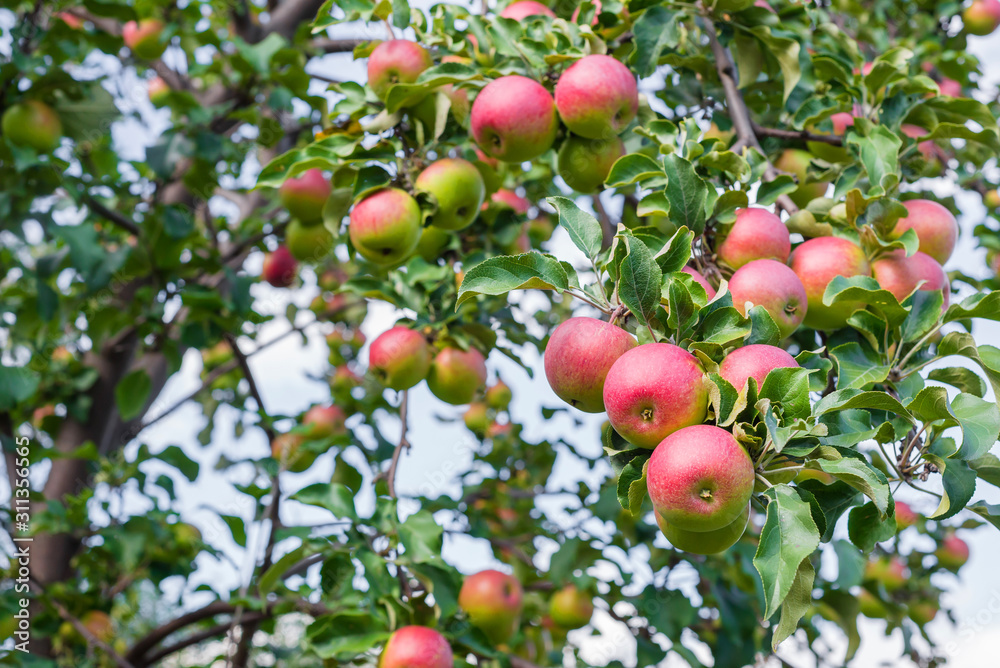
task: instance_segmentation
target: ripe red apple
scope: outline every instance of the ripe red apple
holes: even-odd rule
[[[512,394],[511,390],[503,381],[498,379],[496,383],[487,389],[486,396],[486,402],[489,407],[495,410],[506,410],[510,405],[512,398]]]
[[[583,57],[572,65],[560,76],[555,88],[555,104],[561,119],[571,132],[582,137],[594,139],[610,139],[621,133],[636,116],[638,109],[638,90],[635,76],[624,64],[610,56],[595,54]]]
[[[736,270],[753,260],[770,259],[785,263],[791,251],[790,235],[787,228],[778,216],[762,208],[751,207],[736,210],[736,221],[721,233],[721,237],[717,239],[716,252],[720,260]]]
[[[680,347],[667,343],[651,343],[638,346],[621,355],[608,371],[604,386],[603,398],[609,420],[614,428],[625,440],[640,447],[653,448],[669,435],[682,428],[702,422],[706,416],[708,403],[708,390],[702,367],[695,357]]]
[[[866,307],[863,302],[840,302],[827,307],[823,302],[823,297],[829,283],[837,276],[851,277],[859,275],[870,275],[871,268],[861,247],[851,241],[837,237],[818,237],[806,241],[795,249],[790,260],[791,267],[804,286],[808,302],[804,323],[808,327],[820,330],[835,330],[845,326],[849,317],[854,311]]]
[[[332,190],[331,183],[319,169],[309,169],[300,176],[286,179],[279,190],[279,199],[291,215],[306,223],[317,222],[321,220],[324,206]]]
[[[918,519],[917,514],[913,511],[909,505],[901,501],[895,501],[895,516],[898,530],[902,530],[916,524]]]
[[[615,162],[626,153],[624,144],[617,136],[607,139],[589,139],[571,134],[563,142],[557,154],[557,171],[569,187],[581,193],[591,193],[601,188]]]
[[[373,263],[386,266],[398,264],[409,257],[415,251],[421,235],[421,213],[416,200],[403,190],[395,188],[386,188],[369,195],[355,205],[350,215],[349,234],[352,243],[357,252]]]
[[[59,116],[49,105],[37,100],[26,100],[19,103],[11,105],[3,114],[0,124],[4,136],[13,144],[32,148],[40,152],[48,152],[58,148],[62,134],[62,126]]]
[[[830,184],[823,182],[806,183],[808,176],[808,168],[813,156],[809,152],[799,149],[786,149],[773,164],[777,169],[788,173],[796,177],[799,184],[798,188],[789,195],[795,204],[800,207],[806,207],[811,200],[824,196]]]
[[[82,28],[84,23],[82,19],[68,12],[58,12],[53,15],[54,18],[57,18],[65,23],[69,27],[76,30]]]
[[[454,347],[447,347],[438,352],[431,364],[427,379],[428,386],[432,393],[441,400],[454,405],[468,404],[485,384],[487,373],[484,356],[478,349],[470,347],[466,352]]]
[[[331,232],[322,224],[307,225],[298,219],[291,221],[285,229],[285,245],[293,256],[298,260],[304,262],[317,262],[328,256],[334,244],[334,238]]]
[[[657,445],[648,463],[647,474],[647,485],[653,508],[669,525],[689,531],[701,532],[718,530],[732,524],[746,511],[753,491],[755,478],[753,462],[747,452],[730,432],[712,425],[693,425],[674,432]]]
[[[463,582],[458,599],[459,605],[467,614],[471,623],[483,631],[493,643],[504,643],[513,635],[519,624],[523,600],[522,587],[516,578],[496,570],[486,570],[466,577]]]
[[[750,262],[738,269],[729,280],[728,287],[732,297],[734,307],[744,316],[748,314],[747,302],[764,307],[778,327],[781,338],[785,338],[793,333],[806,317],[808,306],[806,290],[798,275],[787,266],[775,260],[763,259]]]
[[[293,283],[297,273],[298,263],[286,246],[279,246],[272,252],[267,254],[264,258],[261,277],[274,287],[289,287]]]
[[[502,207],[507,207],[514,210],[518,215],[523,215],[527,213],[531,205],[530,201],[511,190],[504,188],[500,188],[491,195],[491,202]]]
[[[742,389],[751,377],[755,379],[758,389],[762,387],[766,377],[771,370],[779,368],[795,368],[799,366],[793,357],[786,351],[778,347],[761,344],[753,344],[738,348],[727,355],[720,366],[718,373],[738,390]]]
[[[919,283],[923,282],[919,289],[923,291],[942,291],[944,296],[943,310],[947,308],[950,300],[950,288],[948,278],[940,264],[933,258],[919,250],[912,257],[907,257],[904,250],[898,249],[872,262],[873,275],[881,287],[889,291],[901,302],[915,290]]]
[[[594,609],[591,595],[587,592],[578,588],[574,585],[568,585],[556,592],[550,600],[549,613],[552,622],[563,629],[570,630],[580,628],[590,622]]]
[[[900,589],[904,586],[908,577],[908,569],[902,559],[897,556],[889,557],[884,556],[867,562],[864,575],[866,580],[881,582],[887,592],[891,593]]]
[[[969,34],[980,36],[988,35],[995,31],[1000,24],[1000,0],[973,0],[972,4],[965,9],[962,16],[965,29]]]
[[[934,553],[938,560],[938,565],[949,570],[956,571],[967,562],[970,554],[969,546],[966,542],[953,533],[949,532],[945,536],[937,550]]]
[[[276,435],[271,444],[273,458],[286,470],[297,473],[307,470],[315,460],[316,453],[300,450],[305,439],[301,434],[285,433]]]
[[[899,220],[893,232],[894,238],[899,238],[907,229],[914,229],[919,239],[919,250],[935,259],[943,266],[953,253],[957,240],[959,229],[955,216],[945,207],[939,203],[923,199],[914,199],[903,203],[908,213],[906,217]]]
[[[518,0],[505,7],[499,14],[500,17],[514,20],[519,22],[529,17],[538,15],[555,17],[556,15],[549,7],[539,2],[532,0]]]
[[[319,439],[346,433],[345,427],[346,413],[337,405],[324,406],[317,405],[310,408],[305,414],[302,421],[304,425],[310,427],[308,437],[314,439]]]
[[[433,62],[429,52],[422,46],[409,40],[393,39],[379,44],[369,56],[367,69],[368,75],[368,84],[377,97],[383,99],[392,85],[403,83],[413,83],[423,71],[431,67]]]
[[[943,78],[938,84],[940,95],[954,98],[958,98],[963,96],[962,84],[952,79],[947,78]]]
[[[378,336],[372,343],[369,350],[369,367],[382,384],[395,390],[405,390],[416,385],[427,376],[432,362],[432,351],[423,335],[404,326],[395,326]]]
[[[383,650],[379,659],[378,668],[453,668],[453,655],[451,647],[445,638],[434,629],[420,626],[406,626],[398,629],[390,637]]]
[[[169,97],[171,90],[168,84],[161,77],[156,77],[149,81],[147,91],[150,102],[155,106],[159,107],[165,105]]]
[[[692,276],[696,282],[702,286],[705,290],[709,301],[715,298],[717,291],[700,272],[693,268],[686,266],[681,269],[681,271]]]
[[[731,523],[719,529],[701,532],[681,529],[669,523],[658,513],[654,513],[657,524],[668,541],[676,548],[690,553],[706,555],[719,553],[725,551],[739,540],[745,532],[749,519],[749,505],[742,513]]]
[[[530,160],[546,152],[553,144],[558,128],[556,109],[552,95],[537,81],[518,75],[510,75],[496,79],[482,89],[473,102],[470,119],[470,128],[476,142],[485,153],[504,162],[521,162]]]
[[[147,60],[153,60],[159,58],[165,50],[167,45],[161,38],[164,27],[161,21],[154,19],[143,19],[138,22],[130,21],[125,24],[122,31],[123,41],[135,56]]]
[[[436,161],[422,171],[415,181],[415,187],[419,190],[433,195],[437,204],[437,209],[430,219],[431,225],[447,230],[460,230],[466,228],[474,221],[480,210],[486,195],[485,183],[480,173],[472,163],[458,158],[446,158]]]
[[[605,410],[604,395],[605,380],[613,364],[625,353],[637,345],[635,339],[625,330],[598,319],[583,317],[573,317],[558,325],[551,335],[545,349],[544,362],[546,377],[551,388],[559,398],[584,412],[595,413]]]

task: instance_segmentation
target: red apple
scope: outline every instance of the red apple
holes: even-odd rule
[[[758,390],[762,387],[766,377],[771,370],[779,368],[795,368],[799,366],[793,357],[786,351],[778,347],[761,344],[753,344],[738,348],[727,355],[720,366],[719,374],[739,391],[747,384],[749,378],[755,378]]]
[[[54,18],[57,18],[64,22],[70,28],[78,30],[83,27],[83,20],[80,18],[68,12],[58,12],[53,15]]]
[[[519,22],[531,16],[544,16],[555,17],[556,15],[549,7],[539,2],[532,0],[519,0],[506,6],[499,14],[500,17],[514,20]]]
[[[927,140],[918,143],[917,148],[925,160],[932,162],[938,159],[940,151],[932,140]],[[902,124],[900,127],[901,132],[909,138],[915,138],[924,136],[928,134],[924,128],[910,124]]]
[[[279,246],[272,252],[267,254],[264,258],[261,277],[274,287],[289,287],[293,283],[297,273],[298,263],[286,246]]]
[[[421,213],[418,203],[406,191],[395,188],[386,188],[369,195],[355,205],[350,215],[349,236],[356,251],[371,262],[386,266],[398,264],[408,258],[416,249],[421,233]]]
[[[962,84],[952,79],[947,78],[943,78],[938,84],[940,95],[954,98],[958,98],[963,96]]]
[[[916,524],[918,520],[917,514],[913,511],[909,505],[901,501],[895,501],[895,516],[898,530],[902,530]]]
[[[511,390],[503,381],[498,379],[496,383],[487,389],[486,394],[486,402],[489,407],[496,410],[506,410],[510,405],[512,398],[512,394]]]
[[[475,434],[480,437],[484,435],[490,427],[491,421],[488,415],[488,409],[485,403],[478,402],[473,402],[463,414],[463,421],[466,427]]]
[[[321,220],[324,206],[332,190],[331,183],[319,169],[309,169],[300,176],[287,179],[282,185],[279,191],[279,199],[291,215],[307,223],[317,222]]]
[[[570,134],[563,142],[557,154],[557,171],[569,187],[578,192],[589,193],[599,190],[603,184],[615,162],[626,153],[624,144],[617,136],[609,139],[589,139]]]
[[[485,384],[487,373],[484,356],[478,349],[470,347],[466,352],[454,347],[447,347],[438,352],[431,364],[427,379],[428,386],[432,393],[441,400],[454,405],[468,404]]]
[[[956,571],[968,561],[970,553],[969,547],[967,543],[952,532],[948,532],[945,536],[937,550],[934,553],[938,560],[938,565],[949,570]]]
[[[562,323],[553,331],[545,348],[544,363],[546,377],[551,388],[559,398],[582,411],[592,413],[602,412],[605,408],[604,399],[605,380],[613,364],[625,353],[637,345],[635,339],[625,330],[598,319],[583,317],[573,317]]]
[[[301,434],[283,433],[276,435],[271,444],[273,458],[279,462],[283,469],[297,473],[307,470],[315,460],[316,453],[300,450],[305,439]]]
[[[953,253],[957,240],[959,229],[955,216],[945,207],[939,203],[923,199],[913,199],[903,203],[908,212],[906,217],[899,220],[893,232],[894,238],[899,238],[907,229],[915,229],[919,242],[919,250],[933,258],[943,266]]]
[[[1000,24],[1000,0],[974,0],[964,11],[962,15],[965,30],[970,34],[978,36],[990,35]]]
[[[651,343],[638,346],[621,355],[608,371],[604,386],[603,398],[609,420],[616,431],[627,441],[641,447],[654,448],[667,436],[682,428],[702,422],[706,416],[708,404],[708,390],[702,367],[695,357],[680,347],[667,343]]]
[[[324,406],[317,405],[310,408],[303,417],[303,425],[310,427],[308,437],[315,439],[325,438],[336,435],[346,433],[345,426],[346,415],[341,407],[333,405]]]
[[[368,77],[368,84],[376,96],[384,100],[389,88],[395,84],[415,82],[421,73],[432,66],[433,62],[429,52],[422,46],[409,40],[393,39],[381,43],[370,54],[367,67]]]
[[[420,626],[406,626],[398,629],[390,637],[383,650],[379,659],[378,668],[453,668],[453,654],[450,645],[442,635],[433,629]]]
[[[372,343],[369,350],[369,367],[379,380],[385,385],[395,390],[405,390],[416,385],[428,375],[432,359],[432,351],[423,335],[404,326],[395,326],[378,336]]]
[[[468,614],[470,622],[484,632],[491,641],[498,644],[506,642],[515,632],[519,623],[523,600],[522,587],[516,578],[495,570],[487,570],[465,577],[458,598],[460,607]]]
[[[747,303],[764,307],[777,325],[782,339],[788,337],[796,330],[806,317],[808,306],[806,290],[798,275],[787,266],[774,260],[764,259],[750,262],[738,269],[729,280],[728,287],[732,297],[734,307],[744,316],[748,314]]]
[[[807,183],[809,165],[813,157],[809,152],[798,149],[786,149],[773,164],[777,169],[795,176],[799,184],[798,188],[789,195],[795,204],[800,207],[806,207],[811,200],[825,196],[829,184],[824,182],[815,182]]]
[[[530,201],[511,190],[502,187],[491,195],[491,201],[498,205],[512,209],[518,214],[523,215],[527,213],[531,205]]]
[[[561,119],[571,132],[582,137],[594,139],[611,139],[623,131],[636,116],[638,109],[638,90],[635,76],[624,64],[610,56],[594,54],[582,58],[572,65],[560,76],[555,88],[555,104]]]
[[[159,107],[165,105],[170,95],[171,90],[168,84],[161,77],[156,77],[149,81],[147,90],[150,102],[155,106]]]
[[[823,303],[823,297],[829,283],[837,276],[851,277],[859,275],[870,276],[870,266],[861,247],[851,241],[837,237],[818,237],[806,241],[796,248],[790,259],[791,267],[804,286],[808,305],[803,323],[808,327],[820,330],[835,330],[845,326],[850,315],[856,310],[866,308],[863,302],[841,302],[828,306]]]
[[[122,35],[124,43],[137,57],[147,60],[153,60],[159,58],[165,50],[167,45],[161,38],[164,27],[163,23],[154,19],[143,19],[138,22],[134,21],[127,22],[122,29]]]
[[[436,161],[421,172],[415,182],[416,189],[433,195],[438,208],[430,218],[430,224],[445,230],[460,230],[469,226],[476,218],[484,201],[486,192],[485,184],[480,173],[472,163],[458,158],[445,158]]]
[[[80,620],[89,633],[99,640],[106,643],[111,641],[114,636],[114,630],[112,621],[109,615],[103,611],[95,610],[91,610],[81,617]]]
[[[891,593],[900,589],[904,586],[908,578],[908,570],[904,561],[897,556],[889,557],[884,556],[867,562],[864,575],[866,580],[881,582],[887,592]]]
[[[496,79],[482,89],[473,102],[470,119],[470,128],[476,142],[485,153],[504,162],[521,162],[530,160],[546,152],[553,144],[558,128],[557,114],[552,95],[537,81],[518,75],[510,75]]]
[[[754,486],[755,477],[753,463],[749,455],[730,432],[712,425],[693,425],[674,432],[657,445],[648,463],[647,474],[647,486],[654,510],[670,525],[689,531],[701,532],[718,530],[732,524],[747,509]]]
[[[3,114],[0,127],[5,138],[11,143],[16,145],[30,147],[39,152],[48,152],[58,148],[62,134],[62,124],[58,115],[50,106],[38,100],[26,100],[10,106]]]
[[[668,541],[676,548],[690,553],[706,555],[721,553],[733,545],[741,538],[745,531],[749,520],[749,505],[733,522],[719,529],[708,531],[692,531],[681,529],[669,523],[658,513],[654,513],[657,524]]]
[[[686,266],[681,269],[681,271],[692,276],[696,282],[702,286],[705,290],[709,301],[715,298],[717,291],[700,272],[693,268]]]
[[[574,585],[568,585],[555,593],[550,601],[549,616],[555,625],[566,630],[581,628],[590,622],[594,608],[591,595],[587,592],[578,588]]]
[[[881,287],[889,291],[901,302],[916,290],[918,285],[923,282],[918,289],[922,291],[942,291],[944,296],[943,310],[947,308],[950,300],[950,288],[948,278],[940,264],[933,258],[919,250],[912,257],[907,257],[904,250],[898,249],[872,262],[873,275]]]
[[[344,364],[337,366],[330,380],[331,388],[336,392],[348,392],[362,383],[362,379],[352,370]]]
[[[754,260],[769,259],[786,262],[791,250],[790,236],[787,227],[776,215],[764,209],[751,207],[737,210],[735,223],[722,231],[721,239],[717,239],[716,253],[721,261],[736,270]]]

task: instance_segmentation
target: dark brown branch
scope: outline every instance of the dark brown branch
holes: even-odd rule
[[[326,53],[335,53],[352,52],[356,47],[366,43],[369,40],[357,39],[340,39],[320,38],[312,41],[311,46],[317,50]]]
[[[98,638],[78,619],[74,616],[57,600],[51,598],[50,602],[55,608],[61,618],[70,623],[73,628],[83,637],[89,646],[98,648],[114,661],[119,668],[136,668],[132,664],[112,649],[109,645]]]
[[[134,222],[120,213],[110,209],[102,204],[93,197],[88,195],[85,199],[85,204],[96,214],[107,220],[116,226],[121,228],[133,235],[138,236],[141,234],[141,228]]]
[[[411,447],[407,437],[408,389],[402,392],[399,414],[401,422],[401,435],[391,459],[390,466],[386,474],[386,478],[389,495],[393,498],[397,498],[395,486],[395,479],[399,458],[401,453],[404,448],[408,449]]]
[[[839,136],[830,134],[830,135],[811,133],[807,131],[787,130],[763,127],[753,122],[752,127],[754,132],[758,137],[763,136],[789,140],[798,140],[823,143],[838,147],[843,146],[843,138]]]

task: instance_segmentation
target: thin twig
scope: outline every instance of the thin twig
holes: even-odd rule
[[[843,138],[839,136],[831,134],[818,134],[809,132],[805,130],[787,130],[764,127],[752,122],[752,128],[754,132],[758,137],[762,136],[790,140],[797,140],[824,143],[834,146],[843,146]]]
[[[132,664],[112,649],[109,645],[98,638],[77,618],[70,613],[59,601],[52,599],[50,602],[56,609],[60,617],[70,623],[73,627],[86,641],[88,645],[99,649],[110,657],[119,668],[135,668]]]
[[[137,224],[123,215],[110,209],[102,204],[92,196],[87,195],[83,201],[93,212],[119,227],[136,236],[141,235],[141,229]]]
[[[389,467],[386,474],[386,480],[390,497],[397,498],[395,486],[395,479],[399,458],[401,453],[404,448],[409,449],[411,446],[407,437],[408,390],[404,390],[402,393],[399,411],[401,423],[401,436],[394,450]]]

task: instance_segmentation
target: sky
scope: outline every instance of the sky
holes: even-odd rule
[[[253,568],[252,554],[260,554],[265,537],[259,530],[249,530],[249,553],[238,548],[217,515],[223,513],[251,519],[254,508],[231,485],[249,482],[249,465],[218,472],[214,467],[218,459],[262,458],[270,449],[263,432],[249,427],[240,439],[232,437],[236,410],[221,410],[210,447],[201,447],[196,438],[205,423],[197,404],[189,404],[143,433],[141,440],[155,452],[177,444],[203,467],[193,484],[174,475],[179,510],[185,519],[200,528],[206,540],[227,555],[221,560],[200,556],[198,572],[183,589],[177,581],[168,581],[162,599],[193,608],[205,603],[208,595],[193,590],[203,584],[221,593],[246,581]],[[995,639],[1000,637],[1000,574],[992,559],[1000,550],[1000,532],[988,526],[961,535],[971,546],[971,557],[958,579],[945,575],[936,583],[947,591],[946,600],[956,608],[956,626],[939,617],[927,628],[957,666],[976,668],[996,665]],[[423,384],[411,391],[410,451],[402,456],[397,477],[399,495],[458,494],[456,474],[464,470],[477,443],[461,423],[462,408],[440,403]],[[601,452],[599,426],[605,417],[566,411],[547,421],[541,418],[541,408],[562,406],[545,381],[540,356],[529,348],[521,358],[534,372],[534,378],[499,354],[489,356],[490,380],[500,376],[514,390],[512,413],[530,443],[544,438],[569,440],[590,456]],[[308,344],[293,336],[250,359],[267,410],[273,414],[297,414],[313,403],[329,401],[327,385],[309,378],[321,377],[327,367],[323,325],[308,329]],[[115,139],[126,157],[142,158],[145,149],[169,123],[169,112],[152,108],[145,96],[145,83],[125,69],[116,75],[120,91],[139,116],[115,127]],[[942,195],[955,194],[963,213],[959,246],[947,267],[982,277],[986,272],[983,252],[975,249],[972,227],[982,220],[984,211],[976,193],[956,193],[948,182],[922,182]],[[627,662],[635,647],[629,632],[599,609],[593,620],[596,636],[583,629],[572,633],[584,649],[583,660],[600,665],[613,657]],[[862,618],[862,646],[853,665],[866,667],[899,660],[902,644],[899,630],[886,638],[884,623]],[[465,573],[503,565],[493,560],[484,540],[448,535],[444,557]],[[280,315],[291,300],[304,310],[317,292],[313,275],[306,271],[301,289],[279,290],[260,282],[251,289],[261,308]],[[181,369],[168,383],[148,415],[153,416],[200,386],[201,359],[197,351],[188,351]],[[573,489],[582,477],[594,484],[610,471],[608,465],[589,471],[566,452],[560,454],[546,490]],[[364,61],[352,62],[350,54],[332,54],[312,61],[307,69],[313,73],[339,79],[365,80]],[[986,89],[996,86],[1000,78],[1000,36],[970,39],[970,50],[984,63]],[[404,315],[381,303],[372,303],[362,328],[369,342]],[[286,474],[285,492],[331,479],[333,458],[323,457],[305,474]],[[575,496],[555,496],[538,500],[550,519],[568,522],[580,508]],[[322,523],[330,518],[323,511],[287,502],[281,510],[285,523]],[[585,260],[562,229],[556,230],[549,248],[557,257],[583,267]],[[897,496],[925,515],[933,512],[938,500],[904,488]],[[137,514],[146,511],[148,502],[133,492],[125,495],[111,513]],[[808,657],[795,647],[795,637],[778,652],[797,668],[813,665]],[[975,330],[978,342],[1000,343],[1000,324],[979,322]],[[652,578],[638,548],[628,563],[642,586]],[[693,583],[690,570],[676,569],[667,586],[689,589]],[[258,341],[265,342],[283,333],[289,326],[281,319],[264,327]],[[982,483],[974,498],[1000,504],[1000,490]],[[374,496],[369,479],[356,501],[360,512],[372,507]],[[528,292],[511,296],[529,312],[540,298]],[[251,274],[260,273],[261,254],[249,257],[245,269]],[[540,545],[539,566],[544,567],[555,545]],[[384,432],[389,439],[398,433],[398,423],[387,417]],[[824,556],[822,568],[835,575],[836,567],[832,554]],[[114,58],[95,58],[91,66],[117,67]],[[331,36],[357,36],[357,30],[342,25]],[[832,647],[844,647],[843,638],[831,631],[827,640]],[[143,467],[152,476],[168,468],[151,462]],[[10,26],[11,14],[0,10],[0,25]],[[372,26],[365,36],[379,38],[381,27]],[[431,2],[418,0],[410,5],[425,10]],[[315,93],[322,93],[327,85],[314,81]],[[139,443],[132,443],[125,452],[133,457]],[[709,660],[695,641],[687,644]],[[588,527],[599,533],[606,529],[596,522]],[[360,464],[357,451],[344,457]],[[656,81],[645,81],[642,88],[655,89]],[[400,502],[405,513],[415,506]],[[945,366],[963,363],[950,358]],[[659,535],[657,545],[668,545]],[[36,483],[45,474],[36,471]],[[940,490],[934,480],[927,486]]]

